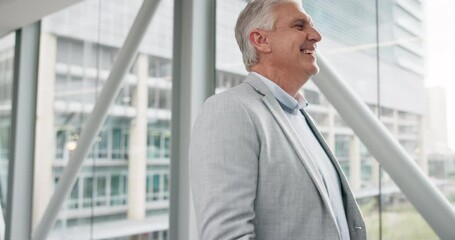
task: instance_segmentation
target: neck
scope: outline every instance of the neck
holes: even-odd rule
[[[250,70],[258,73],[272,81],[276,84],[291,96],[295,98],[300,88],[308,81],[309,77],[304,76],[290,72],[284,71],[280,69],[275,69],[271,67],[267,67],[257,64],[250,67]]]

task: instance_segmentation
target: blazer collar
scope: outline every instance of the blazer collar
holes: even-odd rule
[[[249,73],[247,77],[244,81],[244,83],[246,83],[252,86],[255,90],[255,91],[264,96],[269,95],[273,96],[273,94],[269,88],[256,76],[252,73]]]
[[[335,217],[327,191],[325,186],[322,180],[322,177],[313,161],[311,155],[307,149],[306,146],[301,143],[297,134],[283,110],[271,91],[262,81],[253,74],[250,73],[247,77],[244,83],[248,84],[254,88],[256,92],[262,95],[262,100],[273,116],[287,137],[298,156],[303,165],[309,174],[322,197],[324,202],[328,209],[334,221],[336,221]]]

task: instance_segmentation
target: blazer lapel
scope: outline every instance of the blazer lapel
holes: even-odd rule
[[[268,88],[261,80],[250,74],[244,82],[250,85],[259,93],[263,95],[262,100],[276,120],[280,127],[283,131],[297,154],[300,160],[312,179],[320,194],[332,217],[336,222],[335,217],[327,192],[326,188],[322,180],[322,178],[307,149],[301,142],[296,132],[289,121],[278,102],[275,98],[273,94]]]
[[[365,239],[365,224],[362,215],[356,202],[353,194],[351,190],[348,182],[338,162],[324,139],[317,128],[312,118],[303,109],[301,112],[305,117],[309,126],[323,148],[327,155],[331,161],[339,176],[341,184],[343,197],[345,208],[346,217],[349,226],[354,226],[349,228],[351,238],[355,238],[355,236],[364,236]],[[363,229],[361,233],[357,231],[358,228]]]
[[[305,118],[310,128],[323,148],[327,155],[331,161],[339,176],[340,182],[342,183],[343,193],[351,195],[350,197],[354,198],[354,196],[353,196],[346,178],[341,168],[341,167],[326,142],[322,135],[317,128],[313,120],[310,115],[303,110],[301,111]]]

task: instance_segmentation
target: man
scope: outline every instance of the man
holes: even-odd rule
[[[236,37],[249,75],[242,84],[208,99],[204,105],[193,130],[190,149],[190,176],[199,233],[202,240],[237,239],[281,240],[312,239],[366,239],[364,221],[339,165],[304,108],[307,104],[298,90],[319,70],[316,61],[316,45],[321,39],[319,32],[313,27],[311,19],[296,0],[256,0],[250,2],[239,16],[236,27]]]

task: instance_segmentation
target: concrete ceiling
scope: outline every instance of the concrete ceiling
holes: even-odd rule
[[[0,0],[0,37],[1,37],[17,29],[30,24],[44,17],[45,16],[64,8],[83,0]]]

